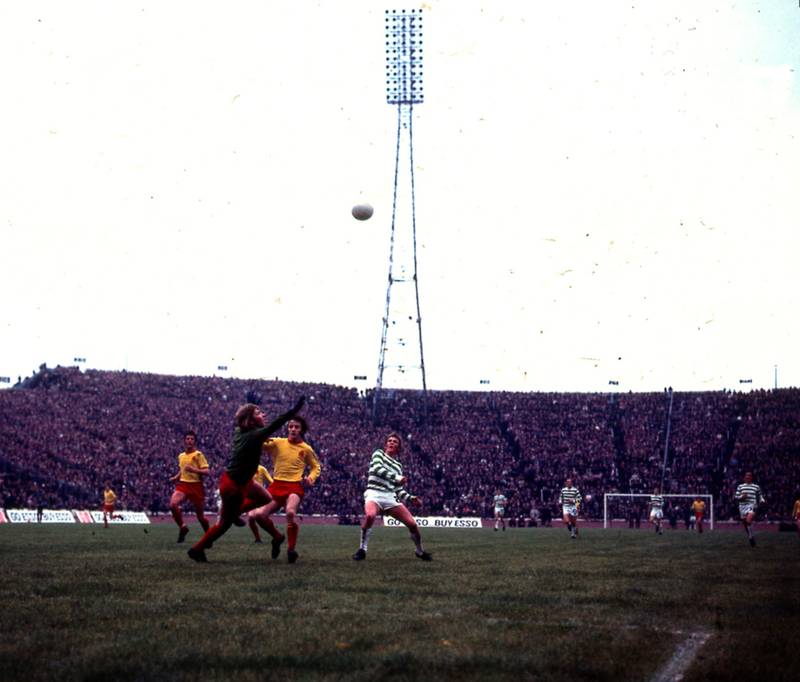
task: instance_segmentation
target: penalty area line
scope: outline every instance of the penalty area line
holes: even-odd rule
[[[687,639],[679,643],[670,659],[655,675],[650,682],[676,682],[682,680],[685,673],[692,663],[699,651],[711,637],[711,633],[700,631],[691,633]]]

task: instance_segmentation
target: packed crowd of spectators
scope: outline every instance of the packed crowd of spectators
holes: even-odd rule
[[[1,506],[97,508],[105,481],[110,481],[123,507],[165,513],[173,485],[168,479],[175,472],[185,430],[194,429],[213,473],[206,482],[209,502],[228,455],[237,407],[244,402],[258,402],[270,418],[288,409],[299,395],[308,396],[304,414],[310,425],[308,437],[323,465],[323,475],[303,504],[303,512],[352,520],[361,514],[368,459],[389,430],[399,431],[405,440],[401,459],[409,476],[408,490],[424,498],[427,514],[491,517],[494,492],[500,489],[509,500],[508,513],[517,525],[544,523],[558,512],[557,497],[567,475],[573,478],[582,491],[595,497],[583,510],[590,516],[602,516],[602,493],[650,493],[657,486],[672,494],[713,493],[718,519],[735,516],[733,493],[745,470],[752,470],[768,501],[762,512],[774,519],[788,514],[800,483],[800,389],[745,393],[722,392],[629,394],[382,391],[377,411],[373,411],[373,392],[322,384],[185,376],[174,376],[43,367],[35,376],[0,394],[0,502]],[[690,499],[672,514],[683,520]],[[645,510],[634,504],[637,517]]]

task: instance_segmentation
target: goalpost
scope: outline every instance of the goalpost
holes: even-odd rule
[[[643,507],[647,508],[646,516],[649,515],[649,499],[652,494],[640,493],[604,493],[603,506],[603,528],[609,528],[614,517],[609,515],[609,501],[614,501],[613,498],[619,498],[623,502],[627,501],[628,504],[624,505],[626,512],[635,498],[644,498],[644,503]],[[706,502],[706,512],[708,516],[710,530],[714,530],[714,497],[710,494],[698,494],[664,494],[660,496],[664,498],[665,506],[673,498],[684,498],[695,499],[700,498]],[[618,516],[618,520],[628,521],[627,515],[623,518]]]

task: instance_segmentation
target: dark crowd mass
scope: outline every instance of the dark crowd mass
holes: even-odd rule
[[[105,480],[116,490],[121,508],[166,513],[186,429],[193,429],[212,470],[205,483],[209,501],[228,457],[235,412],[242,403],[257,402],[269,418],[287,410],[300,394],[307,398],[303,414],[309,424],[307,439],[319,457],[323,474],[303,503],[304,514],[336,515],[345,523],[361,514],[369,457],[391,430],[404,437],[402,457],[410,490],[424,499],[425,514],[492,518],[494,492],[500,488],[508,499],[506,514],[512,524],[545,524],[559,515],[558,494],[568,476],[591,501],[584,504],[583,515],[602,518],[603,493],[650,493],[661,484],[664,494],[713,494],[717,519],[737,519],[734,491],[745,471],[752,471],[767,500],[759,515],[772,520],[789,517],[800,483],[800,389],[742,392],[574,393],[533,393],[383,390],[375,410],[373,392],[323,384],[41,367],[34,375],[0,393],[0,502],[4,508],[35,507],[82,509],[98,507]],[[691,499],[673,498],[666,512],[672,523],[686,519]],[[631,498],[623,512],[638,524],[646,508],[645,498]]]

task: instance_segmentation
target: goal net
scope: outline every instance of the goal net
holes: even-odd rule
[[[649,500],[652,495],[640,493],[605,493],[603,501],[603,528],[610,528],[614,523],[618,527],[625,525],[638,527],[642,523],[646,524],[649,518],[650,508]],[[695,515],[691,507],[694,500],[701,499],[705,504],[703,520],[708,522],[709,530],[714,530],[714,499],[712,494],[664,494],[660,496],[664,499],[662,524],[671,525],[677,522],[678,526],[688,525],[693,528],[695,521]]]

